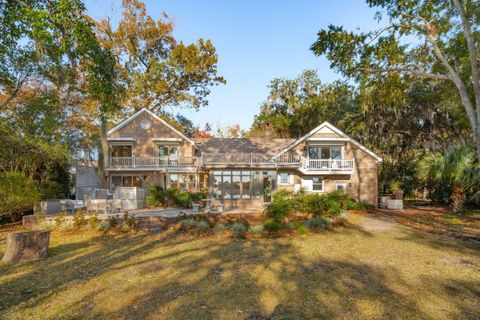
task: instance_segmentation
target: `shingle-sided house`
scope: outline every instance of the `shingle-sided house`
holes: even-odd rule
[[[165,188],[173,187],[185,190],[207,190],[211,198],[223,203],[225,207],[260,207],[269,202],[273,193],[281,189],[296,191],[303,189],[307,192],[329,192],[335,190],[344,190],[347,194],[363,203],[377,205],[377,168],[382,159],[329,123],[324,122],[300,139],[272,139],[268,138],[240,139],[213,138],[209,139],[191,139],[174,128],[152,112],[144,108],[122,121],[108,132],[109,152],[109,163],[107,169],[107,180],[112,191],[119,186],[129,186],[146,187],[152,185],[159,185]]]

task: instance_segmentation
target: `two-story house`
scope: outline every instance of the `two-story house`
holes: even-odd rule
[[[335,190],[342,190],[362,203],[377,204],[377,168],[382,159],[329,123],[324,122],[300,139],[272,139],[266,138],[244,139],[191,139],[174,128],[152,112],[144,108],[122,121],[108,132],[109,153],[109,164],[107,168],[107,180],[112,191],[119,186],[131,186],[146,187],[152,185],[159,185],[165,188],[173,187],[185,190],[208,190],[209,196],[221,202],[227,207],[260,207],[271,201],[271,197],[274,192],[281,189],[296,191],[303,189],[307,192],[329,192]]]

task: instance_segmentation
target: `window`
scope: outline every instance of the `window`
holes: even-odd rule
[[[165,156],[173,157],[177,157],[179,152],[179,150],[178,146],[168,145],[158,145],[158,156],[161,157],[167,157]]]
[[[338,160],[342,158],[342,148],[341,146],[321,147],[313,146],[309,146],[308,149],[308,153],[309,159],[333,159]]]
[[[283,172],[279,174],[280,178],[279,184],[286,185],[290,184],[289,183],[290,176],[289,173],[285,172]]]
[[[324,190],[323,181],[323,177],[317,176],[312,178],[313,182],[313,191],[322,191]]]
[[[274,171],[262,173],[261,171],[212,171],[210,177],[210,185],[212,188],[212,198],[229,200],[234,199],[259,199],[265,192],[264,180],[265,174],[269,181],[271,181],[269,177],[274,175]]]
[[[347,185],[347,183],[343,182],[341,183],[336,183],[336,190],[343,191],[345,193],[346,193]]]
[[[110,148],[110,156],[113,157],[132,157],[132,145],[111,145]]]
[[[111,188],[113,192],[117,187],[143,187],[144,183],[145,177],[140,176],[136,175],[113,175],[115,176],[111,176]]]

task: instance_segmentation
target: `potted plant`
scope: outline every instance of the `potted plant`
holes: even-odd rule
[[[401,182],[397,180],[390,181],[389,188],[392,193],[393,197],[393,199],[402,200],[403,200],[403,192],[401,186]]]

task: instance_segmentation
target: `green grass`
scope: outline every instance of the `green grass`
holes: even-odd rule
[[[480,318],[480,245],[473,242],[451,240],[366,216],[352,214],[346,227],[337,227],[330,231],[285,238],[241,240],[219,236],[198,237],[171,232],[106,235],[96,232],[69,233],[53,232],[51,242],[51,257],[46,260],[0,267],[0,319],[7,319],[296,319],[378,319],[425,319]],[[0,255],[4,249],[4,234],[0,234]]]

